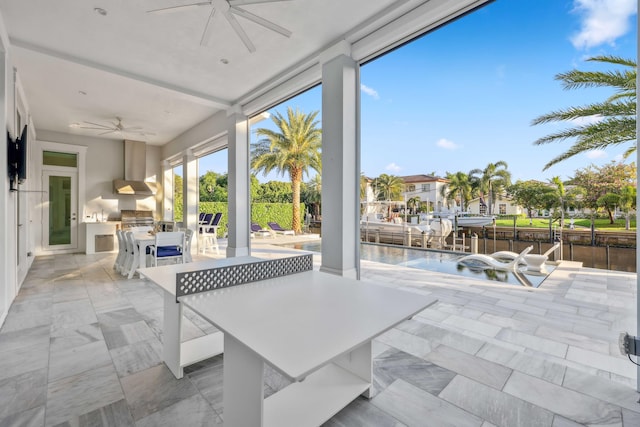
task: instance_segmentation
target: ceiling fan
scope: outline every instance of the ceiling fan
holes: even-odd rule
[[[80,129],[97,130],[102,132],[97,135],[104,135],[118,132],[122,134],[132,134],[144,136],[150,136],[155,135],[154,133],[143,131],[143,128],[138,126],[132,127],[125,127],[122,123],[122,118],[115,116],[116,121],[111,122],[107,125],[88,121],[84,121],[84,123],[91,126],[80,125],[78,124],[71,126]]]
[[[240,16],[286,37],[290,37],[292,32],[268,20],[247,11],[238,6],[243,5],[288,1],[292,0],[208,0],[194,3],[179,5],[146,11],[149,13],[169,13],[183,10],[189,8],[202,7],[211,7],[211,11],[200,42],[201,46],[208,46],[211,40],[212,36],[213,19],[216,11],[220,11],[232,27],[238,36],[250,52],[255,52],[256,48],[234,15]]]

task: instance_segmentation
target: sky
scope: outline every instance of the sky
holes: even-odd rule
[[[505,161],[514,181],[531,179],[546,180],[558,175],[563,181],[571,177],[576,169],[622,160],[622,155],[629,144],[580,154],[543,171],[544,164],[570,148],[572,141],[558,142],[536,146],[534,140],[568,126],[560,123],[531,126],[533,118],[560,109],[603,101],[614,93],[611,89],[599,88],[564,90],[554,76],[573,69],[609,71],[611,66],[586,61],[590,56],[611,55],[637,60],[637,0],[498,0],[484,7],[366,64],[361,67],[361,169],[366,176],[376,177],[383,173],[399,176],[434,173],[438,176],[485,167],[490,163]],[[268,111],[285,113],[288,106],[308,113],[321,110],[321,87],[316,87]],[[221,173],[227,172],[225,151],[201,160],[200,173],[211,170]],[[259,181],[279,180],[288,181],[288,176],[257,174]],[[256,126],[271,127],[270,121],[263,121]],[[633,154],[626,162],[636,161]]]

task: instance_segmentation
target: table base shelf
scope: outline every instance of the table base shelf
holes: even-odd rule
[[[216,332],[211,334],[196,338],[186,341],[181,344],[180,361],[180,366],[185,367],[209,358],[223,353],[224,349],[224,336],[222,332]]]
[[[325,422],[356,398],[370,388],[371,384],[350,372],[330,362],[329,364],[309,375],[304,381],[291,384],[282,390],[266,398],[264,402],[264,409],[263,427],[317,427]]]

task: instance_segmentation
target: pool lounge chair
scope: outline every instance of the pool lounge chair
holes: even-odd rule
[[[294,230],[288,230],[284,229],[276,222],[268,222],[268,226],[277,234],[288,235],[290,235],[294,236],[295,234]]]
[[[255,223],[251,223],[251,228],[250,226],[251,234],[251,238],[255,235],[261,237],[272,237],[272,233],[271,231],[267,229],[263,229],[259,224]]]
[[[473,254],[462,257],[458,262],[464,264],[476,264],[481,263],[497,270],[516,270],[521,262],[523,261],[525,256],[533,249],[533,245],[526,248],[511,261],[506,263],[499,261],[491,256],[482,254]]]
[[[527,254],[524,258],[524,260],[527,265],[527,270],[532,271],[542,271],[542,265],[548,260],[548,256],[554,251],[560,247],[561,243],[557,242],[549,249],[545,253],[541,254]]]

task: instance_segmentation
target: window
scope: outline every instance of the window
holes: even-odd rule
[[[429,192],[430,190],[430,184],[422,184],[422,191],[425,192]]]
[[[482,215],[486,215],[487,213],[487,205],[485,204],[480,204],[479,213]]]
[[[77,153],[67,153],[48,151],[43,151],[43,164],[51,166],[77,167]]]
[[[506,203],[500,203],[499,206],[499,214],[502,215],[506,215],[507,212],[506,205],[507,207]]]
[[[174,194],[173,199],[173,216],[172,220],[176,222],[183,222],[183,179],[182,181],[183,173],[183,165],[181,164],[173,168],[173,183],[174,187],[173,190]]]
[[[409,185],[408,184],[406,192],[407,191],[408,192],[414,192],[415,190],[415,185]]]

